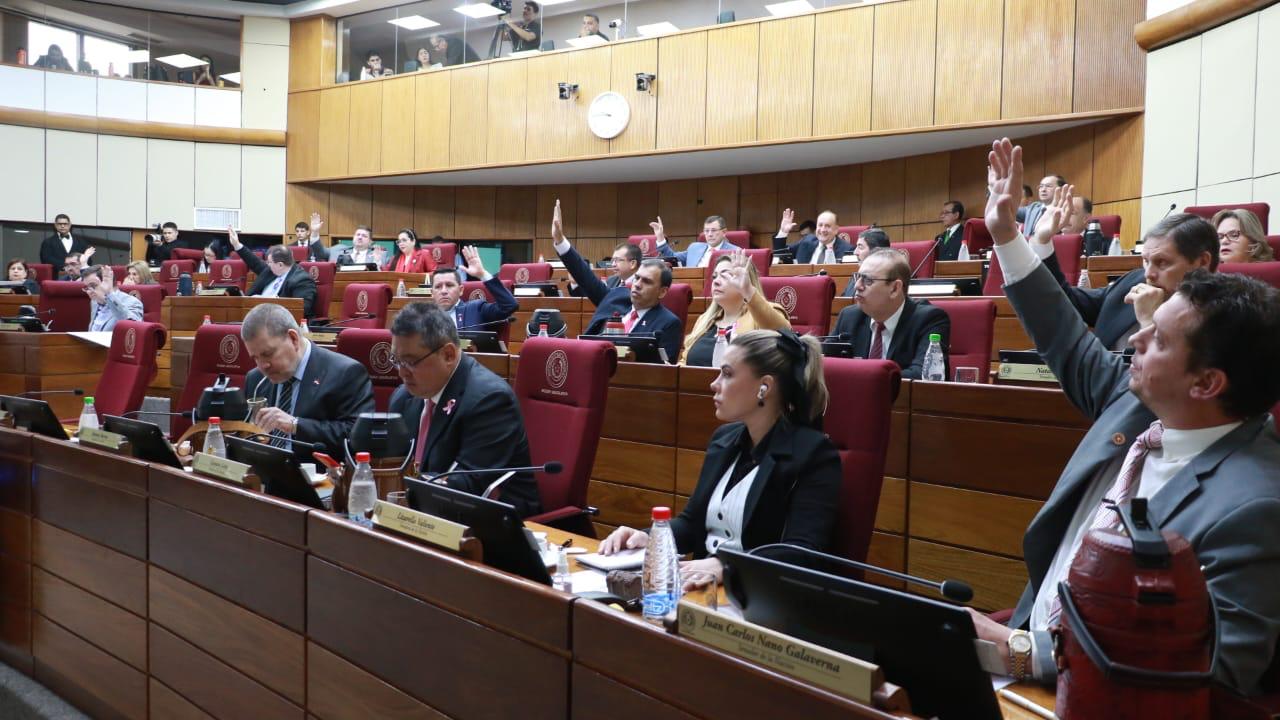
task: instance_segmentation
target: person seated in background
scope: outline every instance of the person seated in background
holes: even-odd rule
[[[686,251],[677,252],[672,250],[666,239],[663,222],[660,216],[649,224],[655,235],[658,252],[662,257],[675,258],[680,265],[686,267],[707,267],[714,251],[727,251],[741,249],[727,240],[725,235],[726,223],[724,218],[718,215],[712,215],[705,218],[703,230],[703,240],[692,242]]]
[[[130,263],[126,267],[126,275],[125,284],[138,285],[146,285],[157,284],[150,270],[145,261],[135,261]]]
[[[341,251],[336,261],[338,265],[362,265],[371,263],[381,267],[385,259],[385,250],[380,246],[374,246],[372,239],[372,230],[367,226],[361,225],[356,227],[352,240],[352,246]]]
[[[197,268],[197,272],[202,273],[210,273],[213,261],[226,258],[221,251],[221,243],[212,242],[202,249],[202,258]]]
[[[696,321],[691,332],[685,337],[680,363],[692,366],[715,367],[713,360],[718,334],[723,331],[729,343],[737,336],[756,329],[780,330],[790,328],[789,316],[781,306],[766,300],[755,266],[747,255],[739,250],[729,254],[719,256],[712,272],[711,300],[706,310]]]
[[[1022,187],[1022,196],[1019,208],[1024,208],[1032,203],[1035,197],[1030,185],[1024,184]]]
[[[956,200],[948,200],[943,206],[939,216],[943,231],[935,237],[934,241],[937,246],[936,257],[937,261],[953,261],[959,259],[963,236],[963,227],[965,219],[965,209],[963,204]]]
[[[59,45],[55,44],[51,44],[48,48],[47,53],[36,60],[33,66],[54,70],[74,71],[72,67]]]
[[[619,244],[614,248],[610,262],[614,273],[605,280],[606,287],[611,290],[620,286],[629,287],[631,283],[643,257],[641,249],[636,245],[624,242]],[[585,297],[582,289],[575,283],[571,282],[569,288],[570,295],[576,297]]]
[[[413,230],[409,228],[405,228],[398,233],[397,237],[395,254],[387,260],[383,269],[387,271],[409,273],[430,273],[435,269],[436,264],[429,250],[424,248]]]
[[[854,254],[860,263],[874,250],[882,248],[887,249],[891,247],[890,238],[884,230],[876,226],[872,226],[861,232],[854,246]],[[842,297],[854,297],[857,290],[856,284],[857,280],[856,275],[851,277],[842,293]]]
[[[773,244],[775,250],[785,250],[792,253],[795,264],[815,264],[838,263],[843,256],[853,250],[850,241],[840,233],[836,214],[828,209],[819,214],[814,234],[804,237],[795,244],[787,245],[788,236],[795,230],[794,211],[788,207],[783,213],[778,232],[775,236]]]
[[[323,246],[320,231],[323,225],[320,214],[313,211],[310,218],[310,225],[302,221],[295,224],[294,231],[294,240],[289,247],[307,247],[307,260],[314,262],[329,262],[329,251]]]
[[[64,261],[62,273],[56,277],[57,280],[66,281],[78,281],[82,279],[82,273],[85,267],[94,253],[95,248],[90,247],[82,253],[74,252],[67,255]]]
[[[467,246],[462,248],[466,272],[473,277],[480,278],[495,302],[489,302],[483,299],[465,301],[461,300],[464,283],[462,269],[446,266],[437,267],[431,272],[432,302],[452,320],[457,328],[496,331],[501,327],[501,322],[511,317],[519,307],[518,302],[501,281],[486,270],[478,250],[473,246]]]
[[[1241,263],[1274,261],[1274,253],[1267,240],[1260,221],[1254,213],[1246,209],[1225,209],[1219,211],[1213,216],[1211,223],[1216,230],[1219,244],[1219,261]]]
[[[531,0],[526,0],[523,5],[519,22],[507,14],[500,16],[500,21],[506,24],[505,32],[512,45],[512,53],[541,49],[541,23],[538,19],[540,12],[540,7],[538,3]]]
[[[580,31],[578,37],[583,37],[596,36],[607,42],[610,38],[600,30],[600,19],[598,15],[593,13],[584,13],[583,16]]]
[[[479,57],[470,46],[460,38],[440,35],[433,35],[430,39],[434,63],[447,67],[472,62],[478,61]]]
[[[127,293],[121,291],[114,285],[114,274],[110,265],[101,265],[85,271],[83,280],[85,293],[90,297],[90,319],[88,330],[92,332],[110,332],[120,320],[142,321],[144,314],[144,306],[140,300]]]
[[[685,508],[670,522],[679,554],[692,553],[695,559],[680,563],[685,590],[722,580],[723,567],[715,555],[722,548],[744,551],[776,542],[826,552],[832,547],[842,470],[837,450],[819,428],[829,398],[822,370],[823,361],[819,342],[812,336],[799,337],[790,331],[755,330],[738,336],[730,345],[719,374],[712,384],[716,418],[724,424],[711,437],[696,486]],[[623,526],[611,533],[599,546],[604,555],[647,546],[647,532]]]
[[[795,230],[802,238],[814,234],[816,230],[816,221],[807,219],[797,225]]]
[[[1028,232],[1038,226],[1040,216],[1044,211],[1046,207],[1052,200],[1056,189],[1065,187],[1068,183],[1062,175],[1046,175],[1038,185],[1038,199],[1017,210],[1017,219]]]
[[[365,64],[362,66],[359,79],[364,80],[394,75],[394,71],[390,68],[383,68],[383,58],[378,51],[374,50],[367,51]]]
[[[392,362],[402,381],[389,402],[389,412],[400,414],[415,441],[414,454],[418,473],[439,474],[455,469],[478,469],[528,466],[532,465],[526,431],[518,402],[511,385],[461,350],[456,325],[436,305],[426,302],[407,303],[392,323]],[[513,506],[522,518],[541,512],[540,494],[532,472],[520,472],[505,481],[493,498]],[[448,476],[438,482],[478,496],[500,477],[497,473]]]
[[[1083,234],[1092,216],[1093,208],[1093,203],[1090,198],[1073,195],[1071,212],[1056,233],[1061,234]]]
[[[31,295],[38,295],[40,291],[40,285],[34,273],[23,258],[13,258],[6,265],[5,279],[12,282],[21,282],[27,293]]]
[[[429,69],[433,63],[431,62],[430,52],[427,47],[418,47],[415,57],[417,67],[417,71],[423,71]]]
[[[264,398],[267,404],[254,415],[253,422],[271,436],[268,442],[273,446],[292,451],[301,462],[311,462],[312,449],[299,445],[295,448],[293,440],[323,444],[326,454],[340,453],[360,413],[374,413],[375,406],[371,383],[367,371],[359,361],[321,347],[302,337],[299,326],[290,312],[280,305],[267,303],[255,306],[244,318],[241,328],[241,338],[256,366],[246,375],[245,384],[249,398]]]
[[[682,338],[681,321],[660,302],[670,288],[672,273],[666,262],[657,258],[643,259],[629,288],[621,286],[610,289],[592,272],[588,264],[573,248],[563,232],[561,207],[557,199],[553,215],[551,232],[556,252],[574,281],[581,287],[585,297],[596,306],[596,311],[582,334],[597,335],[604,331],[607,323],[615,316],[620,317],[625,334],[652,335],[666,354],[668,363],[678,359]]]
[[[291,298],[303,299],[303,318],[313,318],[318,311],[327,312],[327,308],[315,308],[316,283],[309,273],[294,262],[292,252],[282,244],[269,247],[264,261],[241,243],[235,230],[228,227],[228,237],[234,250],[256,276],[254,284],[247,293],[252,296]]]
[[[171,253],[174,248],[182,248],[186,246],[179,243],[179,231],[176,223],[171,221],[163,224],[159,236],[153,236],[150,244],[148,245],[145,258],[150,266],[159,266],[165,261],[171,259]]]
[[[942,309],[908,297],[911,269],[905,254],[894,249],[878,249],[871,252],[863,262],[853,280],[856,289],[854,304],[842,309],[837,318],[833,334],[847,337],[852,344],[854,355],[862,358],[891,360],[900,366],[902,379],[919,379],[923,377],[925,357],[929,347],[931,334],[940,334],[944,360],[948,362],[950,319]]]
[[[205,63],[193,70],[193,75],[192,84],[204,86],[216,87],[218,84],[216,71],[211,57],[207,55],[203,55],[199,58]]]

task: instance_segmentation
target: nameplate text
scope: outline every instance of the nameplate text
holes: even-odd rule
[[[81,444],[90,445],[112,451],[117,451],[126,443],[126,438],[122,435],[95,428],[86,428],[79,428],[77,435]]]
[[[245,485],[245,478],[251,469],[249,465],[203,453],[195,453],[192,468],[194,472],[210,477],[241,485]]]
[[[378,500],[373,511],[373,524],[453,551],[459,550],[468,527],[463,525],[402,506]]]
[[[1057,379],[1048,366],[1044,365],[1019,363],[1001,363],[998,373],[1000,379],[1031,382],[1057,383]]]

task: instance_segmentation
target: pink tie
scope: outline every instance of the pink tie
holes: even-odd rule
[[[427,400],[424,406],[423,412],[420,421],[420,427],[418,435],[415,456],[420,472],[424,469],[422,466],[424,457],[424,453],[432,416],[434,412],[435,404],[431,400]]]
[[[639,318],[638,311],[633,309],[624,322],[624,331],[629,334]]]
[[[873,327],[873,336],[867,359],[883,359],[884,352],[883,351],[882,332],[884,328],[883,324],[877,321],[872,321]]]

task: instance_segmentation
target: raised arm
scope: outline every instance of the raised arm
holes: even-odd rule
[[[597,307],[609,291],[605,283],[596,276],[587,263],[577,252],[563,233],[562,211],[558,198],[553,211],[551,233],[555,250],[576,284],[581,288],[584,294]]]
[[[257,275],[260,276],[269,271],[269,269],[266,263],[241,243],[238,237],[238,233],[230,225],[228,228],[228,238],[232,248],[237,254],[246,264],[249,269]]]

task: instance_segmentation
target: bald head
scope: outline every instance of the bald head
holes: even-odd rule
[[[815,234],[821,243],[825,245],[830,245],[834,240],[838,231],[838,222],[836,214],[829,210],[824,210],[818,217],[816,223]]]

